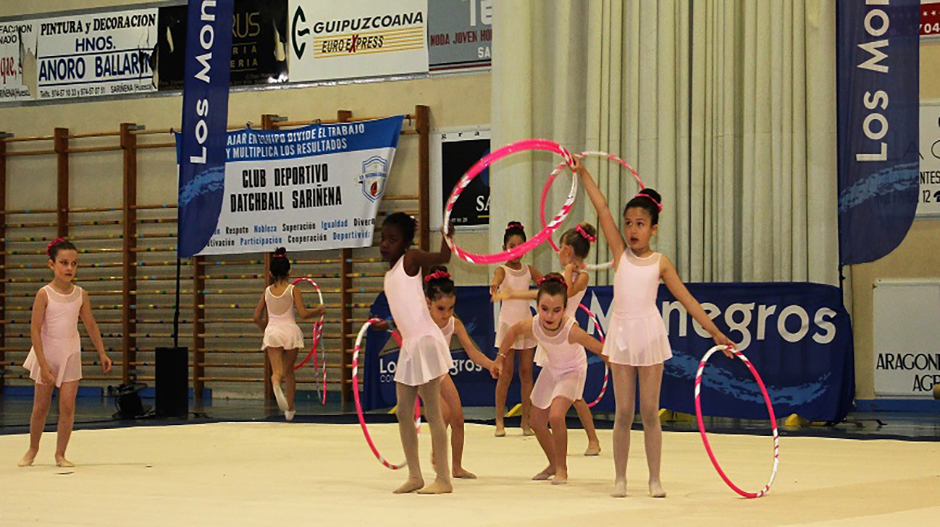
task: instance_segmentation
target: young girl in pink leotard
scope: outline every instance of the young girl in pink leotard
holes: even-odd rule
[[[19,463],[20,468],[32,465],[37,454],[54,387],[59,389],[59,412],[55,458],[57,466],[65,467],[75,466],[64,457],[74,423],[75,403],[79,381],[82,377],[81,344],[77,323],[81,319],[98,353],[103,372],[109,372],[112,364],[105,351],[98,327],[92,314],[88,293],[72,282],[77,273],[77,248],[70,242],[59,238],[48,245],[49,267],[54,273],[53,280],[38,291],[33,305],[31,324],[32,347],[24,364],[35,384],[33,408],[30,423],[30,447]]]

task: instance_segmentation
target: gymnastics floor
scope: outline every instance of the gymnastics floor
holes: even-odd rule
[[[517,427],[504,438],[494,438],[492,426],[468,423],[464,467],[478,474],[478,480],[456,480],[451,496],[392,495],[407,474],[380,466],[367,446],[358,425],[269,422],[238,422],[75,430],[67,455],[78,467],[62,470],[53,464],[55,433],[46,432],[35,467],[18,468],[16,464],[28,445],[26,434],[0,434],[0,525],[309,525],[456,526],[719,525],[891,525],[934,522],[940,515],[940,442],[782,437],[780,469],[770,494],[752,501],[738,497],[717,477],[695,432],[665,432],[662,475],[668,498],[648,498],[642,433],[634,430],[626,499],[611,498],[613,472],[610,430],[598,430],[604,451],[596,458],[581,456],[587,442],[581,430],[569,430],[569,485],[557,486],[528,479],[547,464],[534,437],[522,437]],[[770,475],[773,443],[768,436],[713,434],[711,443],[730,477],[743,489],[758,490]],[[403,460],[394,423],[369,426],[377,445],[393,463]],[[422,469],[427,483],[434,477],[429,458],[428,428],[424,425],[420,436]]]

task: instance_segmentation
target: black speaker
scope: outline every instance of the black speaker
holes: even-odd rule
[[[155,352],[156,358],[155,383],[156,397],[156,414],[161,417],[187,417],[189,407],[188,388],[188,348],[182,347],[158,347]]]

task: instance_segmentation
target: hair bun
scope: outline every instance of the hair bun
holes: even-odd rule
[[[439,271],[443,272],[444,273],[448,273],[448,269],[447,266],[443,265],[434,265],[436,266],[432,266],[429,270],[429,273],[433,273]]]
[[[588,222],[584,222],[580,224],[581,227],[588,235],[596,237],[597,233],[597,228]]]
[[[46,254],[51,257],[52,253],[52,249],[58,244],[66,241],[64,239],[60,237],[52,241],[47,245]]]

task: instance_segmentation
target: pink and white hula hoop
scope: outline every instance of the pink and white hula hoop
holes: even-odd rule
[[[531,139],[516,142],[498,149],[483,157],[464,174],[455,186],[445,206],[444,226],[449,225],[452,211],[455,203],[464,190],[475,177],[494,162],[515,153],[531,150],[542,150],[557,153],[564,158],[563,166],[573,164],[573,159],[566,149],[554,142],[542,139]],[[558,213],[540,232],[515,248],[495,254],[487,255],[476,254],[465,251],[456,245],[451,237],[445,237],[448,244],[456,255],[467,262],[478,264],[492,264],[501,263],[522,256],[537,246],[552,234],[570,213],[577,193],[578,178],[574,177],[569,195]]]
[[[714,346],[705,354],[701,360],[696,374],[694,391],[695,395],[695,406],[698,425],[705,449],[713,465],[720,476],[729,487],[744,498],[757,498],[763,496],[769,491],[777,473],[779,461],[779,438],[775,415],[773,410],[772,403],[762,379],[750,361],[739,350],[733,350],[734,355],[743,361],[755,379],[763,395],[769,415],[773,437],[773,469],[768,483],[758,492],[747,492],[736,486],[727,476],[718,463],[707,438],[701,409],[700,390],[704,368],[711,355],[722,350],[724,346]]]
[[[313,324],[312,337],[312,345],[310,351],[304,359],[298,364],[294,366],[294,370],[297,370],[304,366],[312,357],[315,378],[320,375],[322,383],[322,391],[317,384],[317,391],[320,392],[321,404],[325,404],[327,396],[327,375],[326,362],[324,357],[318,369],[318,358],[317,347],[321,344],[322,338],[322,331],[325,318],[325,313]],[[308,278],[298,278],[292,282],[292,286],[302,282],[307,282],[313,285],[317,293],[320,306],[324,303],[321,291],[316,282]]]
[[[381,322],[381,319],[373,318],[364,323],[357,336],[353,353],[352,362],[352,372],[353,392],[358,418],[365,438],[370,448],[380,463],[393,470],[398,470],[405,466],[405,462],[396,465],[389,462],[382,456],[373,442],[368,430],[365,420],[360,400],[358,377],[358,361],[359,353],[363,337],[370,326],[375,323]],[[416,398],[415,411],[416,428],[420,428],[420,403]]]
[[[609,367],[605,362],[605,372],[602,386],[598,396],[593,402],[586,404],[590,408],[596,406],[601,401],[605,394],[607,388],[610,372]],[[593,322],[601,340],[602,344],[605,340],[605,336],[596,316],[585,306],[583,304],[579,304],[579,308],[587,314],[589,318]]]
[[[618,163],[630,171],[636,180],[641,190],[646,188],[636,170],[625,161],[619,157],[605,152],[595,151],[585,151],[574,155],[581,159],[590,156],[603,157]],[[542,191],[540,202],[540,217],[543,228],[546,226],[545,215],[545,206],[547,199],[548,192],[555,179],[561,172],[565,168],[566,164],[559,164],[551,173]],[[600,264],[587,264],[583,267],[588,270],[593,270],[604,269],[613,267],[613,261]],[[551,236],[547,239],[556,253],[561,249],[556,245]]]

